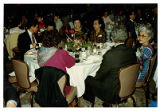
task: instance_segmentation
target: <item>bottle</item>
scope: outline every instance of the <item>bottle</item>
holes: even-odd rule
[[[87,56],[87,54],[85,48],[82,48],[82,59],[85,60]]]
[[[38,50],[39,48],[39,44],[37,42],[35,49]]]
[[[93,50],[93,54],[96,54],[97,52],[96,45],[94,45]]]

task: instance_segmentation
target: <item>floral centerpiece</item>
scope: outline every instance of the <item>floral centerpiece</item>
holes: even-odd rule
[[[85,40],[78,38],[75,37],[75,31],[73,30],[65,30],[67,38],[67,43],[66,41],[67,49],[67,50],[73,52],[82,50],[80,49],[82,48],[86,48],[91,45],[91,42],[86,42]]]

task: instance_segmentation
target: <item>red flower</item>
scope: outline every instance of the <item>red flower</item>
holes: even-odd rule
[[[67,29],[65,29],[65,33],[69,34],[67,33],[69,33]]]
[[[72,34],[74,34],[74,30],[70,30],[68,31]]]

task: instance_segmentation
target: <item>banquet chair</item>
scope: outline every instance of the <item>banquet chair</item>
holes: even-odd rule
[[[12,59],[14,57],[13,50],[12,52],[13,48],[17,47],[17,45],[18,37],[20,33],[11,33],[13,34],[9,34],[6,40],[6,47],[9,55]]]
[[[37,81],[35,81],[31,83],[30,84],[29,77],[29,70],[28,65],[24,62],[19,60],[15,60],[13,59],[12,61],[14,70],[15,70],[16,79],[19,87],[21,87],[18,89],[19,97],[23,91],[27,92],[31,93],[30,98],[30,102],[32,108],[33,106],[33,97],[36,91],[37,91],[37,87],[38,85]]]
[[[121,68],[118,73],[119,82],[120,86],[118,94],[119,98],[120,98],[119,101],[116,101],[116,106],[119,106],[119,103],[124,102],[122,101],[129,99],[127,98],[131,97],[133,101],[133,105],[136,106],[135,100],[133,96],[132,96],[135,90],[136,86],[136,81],[138,73],[139,68],[139,64],[132,64],[134,65],[129,65]],[[94,103],[91,105],[94,106]],[[111,102],[110,104],[112,104]]]
[[[62,76],[58,81],[58,84],[62,93],[62,95],[66,97],[67,102],[69,102],[69,107],[72,107],[79,106],[79,98],[74,97],[76,96],[76,87],[74,87],[70,86],[72,87],[69,92],[69,94],[67,94],[65,90],[67,79],[66,75]],[[76,102],[74,102],[75,99]]]
[[[67,94],[66,92],[67,76],[65,72],[61,70],[54,67],[44,66],[46,67],[40,67],[40,68],[35,70],[35,75],[39,83],[38,90],[36,94],[36,98],[35,99],[38,104],[42,107],[65,107],[70,106],[68,107],[73,107],[79,103],[76,104],[75,105],[73,101],[77,98],[75,98],[76,92],[76,88],[73,87],[69,89],[69,91]],[[41,99],[41,95],[44,95],[43,99],[42,97]],[[57,88],[57,84],[59,88],[58,89]],[[59,98],[57,101],[56,98]],[[60,92],[59,92],[59,90],[60,88]],[[54,96],[57,95],[57,97]],[[62,94],[58,94],[60,93],[61,93]],[[48,98],[49,97],[51,98]]]
[[[13,84],[17,83],[16,76],[8,76],[8,82],[12,84]]]
[[[13,53],[13,59],[22,60],[24,60],[24,52],[20,51],[18,47],[15,47],[12,49]]]
[[[149,84],[151,80],[154,73],[154,69],[153,71],[155,65],[157,64],[155,64],[157,55],[156,52],[151,59],[150,62],[149,69],[146,76],[145,77],[143,81],[137,81],[136,84],[136,88],[143,88],[144,92],[145,92],[146,102],[146,107],[148,107],[148,102],[150,90],[149,92]]]
[[[132,96],[135,90],[136,86],[136,81],[138,73],[139,68],[139,64],[134,64],[132,65],[131,65],[124,67],[119,70],[119,76],[118,74],[119,79],[120,87],[118,95],[119,95],[120,99],[120,100],[121,101],[117,102],[117,107],[119,104],[119,103],[126,99],[130,97],[132,98],[134,107],[136,106],[136,103],[134,97]]]
[[[130,37],[126,40],[126,46],[129,47],[133,47],[134,39]]]

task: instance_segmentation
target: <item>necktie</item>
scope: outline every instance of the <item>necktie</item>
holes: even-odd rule
[[[35,39],[33,35],[32,36],[32,42],[35,43]]]

